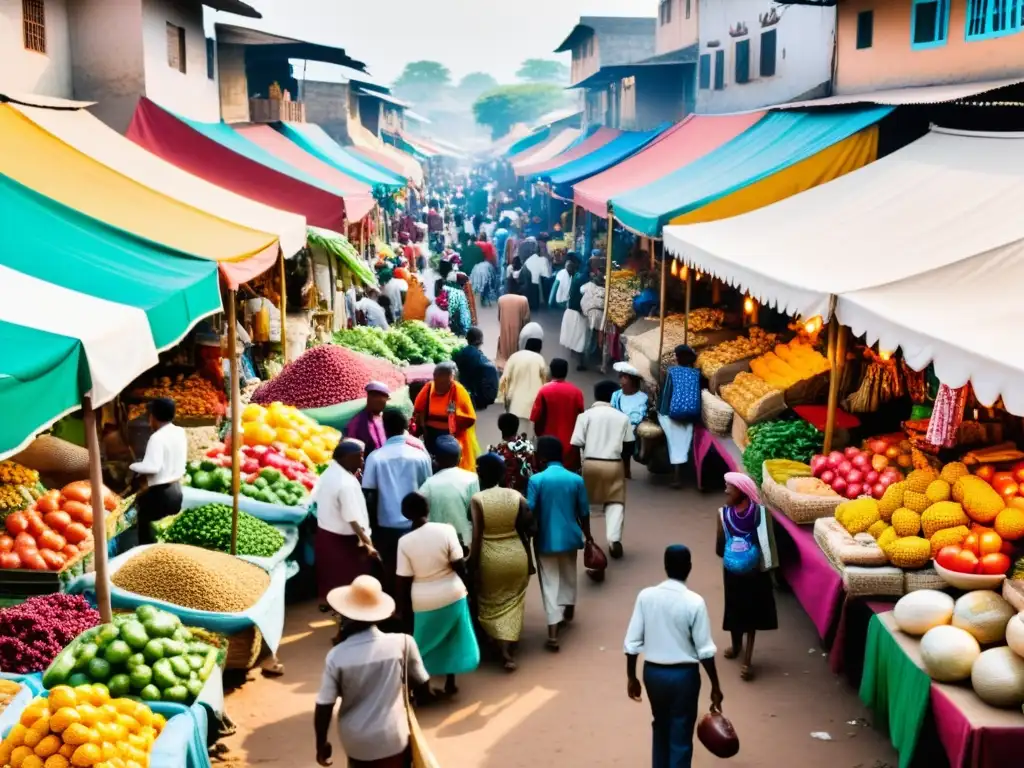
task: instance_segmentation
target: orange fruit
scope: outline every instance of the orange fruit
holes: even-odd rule
[[[59,754],[56,754],[46,759],[44,764],[44,768],[69,768],[70,764],[69,759]]]
[[[85,743],[77,747],[71,759],[71,765],[80,768],[87,768],[94,765],[102,760],[102,752],[99,745],[92,743]]]
[[[33,755],[33,750],[26,746],[22,745],[15,748],[12,752],[10,760],[10,765],[14,768],[21,768],[26,758]]]
[[[87,726],[81,723],[76,722],[69,725],[62,733],[62,737],[65,744],[79,745],[83,745],[91,740],[92,734],[92,730]]]
[[[997,514],[994,525],[996,532],[1004,539],[1014,541],[1024,537],[1024,509],[1014,505],[1005,508]]]
[[[56,686],[50,691],[49,700],[49,705],[55,711],[63,707],[75,707],[78,703],[78,698],[75,690],[68,686]]]
[[[35,754],[45,759],[57,753],[62,745],[62,741],[60,737],[54,734],[49,734],[42,739],[35,747]]]

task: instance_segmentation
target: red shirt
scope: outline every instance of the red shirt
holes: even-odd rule
[[[553,436],[561,442],[564,450],[569,451],[572,436],[578,416],[586,410],[582,391],[576,386],[565,381],[554,381],[543,386],[539,391],[532,410],[531,417],[537,436]]]

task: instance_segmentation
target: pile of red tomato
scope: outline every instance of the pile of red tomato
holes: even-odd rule
[[[983,464],[974,469],[973,474],[989,483],[1004,499],[1009,506],[1012,499],[1024,495],[1024,462],[1018,462],[1008,471],[997,471],[991,464]]]
[[[81,553],[90,551],[93,547],[92,527],[91,485],[85,481],[70,484],[61,490],[50,490],[34,502],[27,510],[11,513],[4,522],[5,533],[0,536],[0,569],[17,569],[59,571],[76,560]],[[113,511],[121,501],[115,495],[104,487],[104,509]]]
[[[958,573],[984,575],[1003,575],[1011,568],[1011,559],[1009,555],[1013,551],[994,530],[977,530],[968,535],[961,545],[952,545],[944,547],[936,554],[935,561],[945,569]]]

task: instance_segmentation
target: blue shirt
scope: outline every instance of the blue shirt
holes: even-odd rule
[[[389,438],[382,447],[367,456],[362,483],[363,490],[377,490],[377,527],[409,530],[412,524],[402,515],[401,504],[406,495],[418,491],[420,487],[432,474],[432,462],[427,452],[408,443],[405,435]]]
[[[535,517],[538,531],[536,542],[538,554],[556,554],[584,548],[583,532],[576,518],[589,517],[589,503],[584,482],[580,476],[567,470],[561,463],[551,463],[541,472],[530,477],[528,488],[528,505]]]

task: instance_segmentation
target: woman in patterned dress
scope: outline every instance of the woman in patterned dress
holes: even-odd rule
[[[505,463],[506,471],[504,485],[517,491],[525,497],[530,477],[539,470],[533,444],[525,434],[519,434],[520,419],[514,414],[506,413],[498,417],[498,426],[502,436],[502,442],[490,447],[488,451],[501,457]]]
[[[497,454],[489,453],[477,459],[477,470],[482,490],[471,499],[473,534],[470,562],[477,593],[478,620],[482,629],[499,646],[504,667],[508,672],[516,669],[514,654],[524,623],[525,601],[530,575],[533,571],[529,553],[528,539],[531,517],[525,500],[521,494],[513,489],[501,487],[506,471],[504,462]]]

